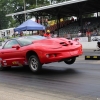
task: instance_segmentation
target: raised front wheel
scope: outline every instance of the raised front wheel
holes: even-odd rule
[[[71,65],[69,64],[73,64],[76,60],[76,57],[75,57],[68,59],[64,60],[65,63]]]

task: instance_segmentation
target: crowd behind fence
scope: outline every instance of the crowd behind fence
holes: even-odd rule
[[[59,37],[69,38],[71,39],[77,37],[86,37],[91,38],[93,36],[100,36],[100,16],[99,18],[93,17],[91,18],[84,18],[83,21],[83,30],[82,28],[79,24],[77,20],[68,20],[60,22],[57,26],[57,24],[55,24],[46,28],[46,30],[50,30],[50,31],[53,37],[54,34],[54,37],[57,37],[58,33],[58,30],[57,30],[59,26]],[[11,34],[9,35],[10,34],[4,35],[4,34],[0,36],[0,40],[4,41],[6,39],[12,38],[20,36],[20,34],[18,33],[14,34],[16,33]],[[35,33],[31,32],[28,32],[28,34],[25,32],[24,33],[25,36],[28,35],[39,35],[39,32],[33,32]]]

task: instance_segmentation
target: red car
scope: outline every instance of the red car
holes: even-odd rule
[[[63,38],[51,38],[47,39],[46,37],[38,36],[28,36],[24,37],[20,37],[8,40],[3,46],[1,50],[0,48],[0,70],[3,70],[4,68],[8,68],[12,66],[21,66],[28,65],[33,72],[36,73],[40,72],[41,69],[43,64],[46,64],[54,62],[59,62],[63,61],[67,64],[73,64],[78,56],[82,55],[82,46],[79,42],[70,40]]]

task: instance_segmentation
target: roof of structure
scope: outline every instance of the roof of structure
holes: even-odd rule
[[[100,11],[100,0],[72,0],[68,1],[60,3],[54,4],[47,6],[45,6],[37,8],[24,11],[14,13],[5,15],[8,16],[12,16],[22,14],[28,13],[32,13],[36,12],[41,14],[42,15],[43,13],[48,14],[55,16],[59,15],[60,16],[78,16],[80,14],[94,13],[98,11]]]

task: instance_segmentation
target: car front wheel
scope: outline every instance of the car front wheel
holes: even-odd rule
[[[64,60],[65,63],[71,65],[69,64],[73,64],[76,60],[76,57],[75,57],[68,59]]]
[[[29,61],[29,66],[32,72],[37,73],[39,73],[41,71],[42,65],[40,62],[39,58],[35,55],[31,55],[33,56],[30,56]]]

